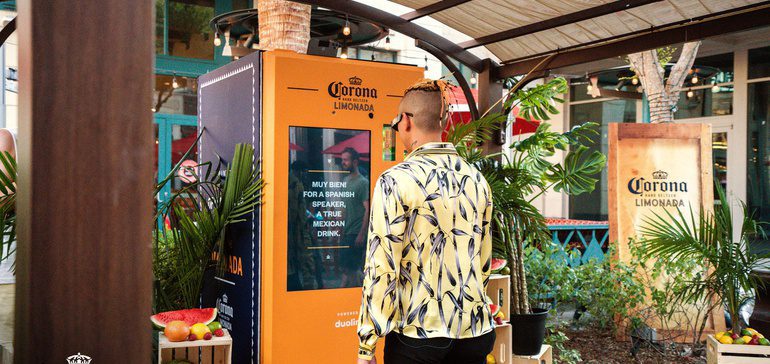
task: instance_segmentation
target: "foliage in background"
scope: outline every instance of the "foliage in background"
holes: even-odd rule
[[[701,262],[692,260],[673,260],[662,257],[655,259],[650,259],[643,246],[631,238],[629,244],[631,255],[630,265],[636,267],[636,273],[635,278],[640,282],[647,292],[646,300],[632,318],[631,329],[647,327],[657,327],[662,329],[657,332],[658,341],[663,343],[682,342],[684,337],[688,336],[692,338],[690,345],[695,350],[699,345],[701,336],[710,313],[720,303],[713,300],[704,292],[699,296],[683,302],[676,299],[686,289],[691,281],[699,278],[704,268]]]
[[[17,240],[16,227],[16,194],[17,166],[15,158],[9,152],[5,151],[0,154],[0,160],[5,170],[0,169],[0,229],[2,229],[0,236],[2,240],[0,251],[0,261],[7,259],[16,250],[14,244]],[[15,261],[12,268],[15,273]]]
[[[494,208],[493,225],[493,255],[507,258],[511,272],[511,311],[515,314],[530,312],[524,268],[524,248],[530,244],[551,241],[544,217],[532,203],[540,195],[550,189],[573,195],[592,191],[606,160],[605,156],[597,151],[588,153],[586,145],[597,133],[595,123],[586,123],[564,133],[552,132],[549,124],[542,121],[534,134],[513,144],[511,159],[504,153],[485,155],[481,145],[489,141],[501,123],[507,120],[507,115],[487,111],[481,118],[466,124],[453,124],[446,139],[455,145],[460,155],[479,169],[489,184],[492,192]],[[528,89],[520,89],[517,83],[501,101],[504,110],[508,111],[518,107],[522,116],[548,120],[550,115],[559,111],[554,107],[557,102],[564,102],[558,96],[567,92],[567,82],[562,78],[557,78]],[[567,153],[562,163],[555,163],[547,160],[558,152],[563,151]]]
[[[643,239],[640,243],[648,258],[657,257],[673,262],[682,261],[693,261],[702,262],[703,268],[698,275],[689,280],[675,296],[675,302],[692,302],[705,296],[718,298],[718,302],[724,303],[733,322],[733,329],[740,331],[742,324],[738,314],[740,306],[762,282],[751,271],[768,266],[762,260],[770,257],[768,253],[756,253],[750,249],[749,244],[754,238],[765,238],[765,234],[760,222],[756,221],[745,203],[741,202],[744,217],[737,240],[733,240],[733,231],[731,203],[727,198],[721,184],[715,182],[715,189],[719,198],[712,211],[710,206],[700,206],[699,213],[695,214],[692,208],[687,212],[678,207],[675,212],[667,210],[662,214],[654,214],[645,218],[639,231]]]
[[[560,364],[575,364],[582,361],[579,351],[575,349],[569,349],[565,343],[570,339],[565,333],[554,328],[549,328],[544,343],[551,346],[553,350],[553,363]]]
[[[588,325],[613,331],[619,328],[616,324],[626,322],[643,302],[645,289],[641,282],[637,280],[634,267],[620,262],[612,262],[612,251],[606,252],[603,260],[592,259],[585,263],[575,267],[569,266],[567,254],[577,257],[578,251],[565,252],[555,243],[549,242],[527,248],[525,262],[528,286],[533,288],[530,296],[533,306],[552,309],[553,325],[558,329],[562,324],[560,317],[564,309],[573,308],[582,311],[583,309],[589,314],[581,316],[582,320],[573,322],[573,324],[584,326]]]
[[[225,177],[221,176],[222,165],[213,166],[209,163],[200,165],[195,182],[189,184],[172,195],[158,210],[158,216],[167,221],[170,227],[154,228],[155,244],[153,266],[155,278],[154,312],[194,307],[198,307],[205,272],[215,267],[216,263],[211,256],[222,257],[227,227],[236,223],[246,221],[248,216],[261,202],[263,182],[258,164],[254,162],[254,149],[251,145],[239,144],[235,148],[233,159],[225,169]],[[168,176],[156,186],[156,196],[163,186],[171,180],[178,169],[180,165],[176,165]],[[224,269],[225,259],[219,259],[219,274]]]

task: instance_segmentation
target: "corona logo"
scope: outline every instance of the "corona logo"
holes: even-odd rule
[[[652,177],[653,175],[653,179],[667,179],[668,177],[668,173],[664,171],[660,170],[653,172]]]
[[[354,77],[349,78],[349,81],[350,85],[361,85],[362,83],[362,79],[356,76],[352,76]]]
[[[352,86],[345,85],[341,82],[331,82],[328,86],[327,90],[330,96],[337,98],[345,97],[368,98],[377,98],[377,89],[357,86],[362,82],[359,78],[355,77],[348,80]],[[358,85],[352,82],[357,79]]]
[[[67,357],[67,360],[68,364],[90,364],[92,359],[88,356],[78,353],[78,354]]]

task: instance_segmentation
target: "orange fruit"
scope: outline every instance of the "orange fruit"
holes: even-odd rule
[[[184,321],[172,321],[167,324],[164,330],[164,334],[169,341],[173,342],[186,341],[190,333],[190,329]]]

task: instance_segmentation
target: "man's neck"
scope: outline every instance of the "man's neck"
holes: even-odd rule
[[[419,136],[415,138],[409,151],[410,152],[414,150],[419,147],[428,143],[439,143],[443,142],[440,133],[438,134]]]

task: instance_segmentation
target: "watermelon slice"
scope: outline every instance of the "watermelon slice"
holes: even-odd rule
[[[500,270],[504,268],[507,264],[507,260],[506,259],[496,258],[492,258],[491,265],[491,271],[495,272]]]
[[[188,309],[173,311],[162,312],[151,316],[151,321],[158,327],[164,328],[167,323],[178,320],[183,321],[189,326],[191,326],[197,323],[202,323],[206,325],[214,321],[217,315],[217,308],[205,308],[199,309]]]
[[[499,305],[493,304],[489,304],[492,317],[495,317],[498,313],[499,312],[501,307]]]

